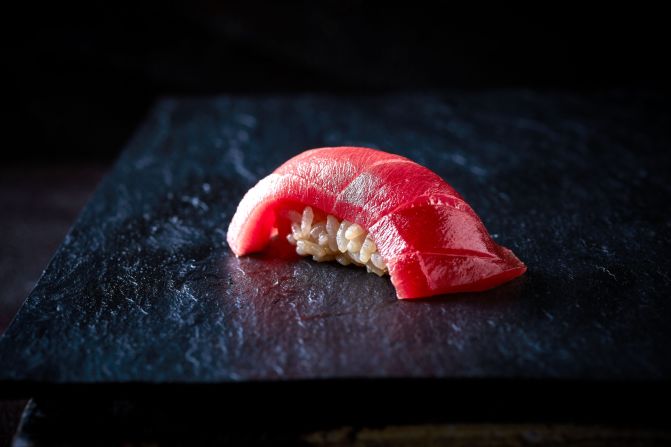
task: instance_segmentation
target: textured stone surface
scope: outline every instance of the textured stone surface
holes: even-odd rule
[[[10,383],[207,382],[310,378],[391,377],[618,379],[667,379],[671,370],[669,280],[669,199],[669,113],[648,113],[661,106],[653,96],[606,95],[595,97],[513,91],[346,99],[315,97],[172,99],[161,101],[88,204],[0,344],[0,382]],[[396,301],[390,281],[353,268],[302,261],[291,263],[257,256],[235,259],[225,244],[225,230],[240,197],[255,181],[301,149],[332,145],[364,145],[403,154],[439,173],[469,201],[499,243],[511,248],[530,268],[525,277],[491,291],[410,302]]]
[[[0,256],[0,335],[4,332],[23,302],[34,287],[41,274],[104,173],[107,168],[101,164],[85,163],[72,163],[68,165],[7,163],[0,166]]]
[[[46,265],[102,176],[104,169],[103,165],[88,163],[76,163],[68,165],[48,164],[21,164],[12,162],[0,164],[0,259],[0,334],[4,332],[24,300],[35,285]],[[0,401],[0,446],[10,445],[26,401]]]

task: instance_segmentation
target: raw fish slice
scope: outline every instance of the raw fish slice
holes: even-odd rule
[[[315,149],[304,152],[286,162],[248,191],[240,203],[229,227],[227,238],[229,245],[237,256],[263,250],[273,237],[282,239],[293,233],[300,241],[291,236],[285,244],[296,244],[300,254],[312,254],[317,261],[335,259],[346,264],[338,251],[330,251],[325,239],[326,217],[331,216],[346,225],[353,223],[360,225],[364,232],[350,247],[361,248],[364,236],[372,240],[377,251],[367,265],[376,273],[388,271],[399,298],[417,298],[452,292],[482,291],[508,281],[524,273],[527,269],[511,251],[495,243],[476,214],[454,189],[433,172],[401,156],[366,148],[341,147]],[[291,220],[286,218],[287,210],[300,211],[310,209],[310,223],[321,219],[319,230],[311,236],[296,228],[291,229]],[[360,265],[359,252],[352,252],[349,259]],[[319,231],[324,244],[319,248]],[[377,268],[383,261],[384,269]]]

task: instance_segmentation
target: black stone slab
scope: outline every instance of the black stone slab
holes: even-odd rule
[[[496,91],[360,98],[335,98],[312,96],[259,98],[167,99],[160,102],[80,216],[27,301],[0,342],[0,390],[44,390],[61,385],[142,383],[199,384],[326,379],[406,379],[482,380],[615,381],[667,381],[671,370],[669,279],[670,186],[665,176],[669,171],[669,114],[654,95],[613,93],[595,96],[519,91]],[[359,144],[403,154],[439,173],[469,201],[499,243],[509,247],[530,267],[527,275],[492,291],[417,301],[397,301],[390,281],[355,269],[304,260],[292,263],[258,256],[236,259],[225,244],[226,227],[244,191],[286,159],[309,147]]]

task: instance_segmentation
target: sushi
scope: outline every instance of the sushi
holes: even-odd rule
[[[330,261],[361,266],[378,275],[388,275],[400,299],[420,298],[449,293],[481,291],[497,286],[523,274],[527,268],[510,250],[495,243],[474,211],[455,190],[434,172],[404,157],[374,149],[354,147],[333,147],[308,150],[290,159],[250,189],[241,200],[228,228],[227,242],[237,257],[264,250],[272,242],[320,262]]]

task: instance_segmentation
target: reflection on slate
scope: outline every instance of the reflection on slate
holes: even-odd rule
[[[196,382],[363,377],[665,379],[671,370],[669,280],[669,187],[663,175],[669,170],[667,115],[646,113],[640,102],[655,102],[655,97],[630,98],[616,94],[591,98],[521,91],[343,99],[311,96],[264,98],[167,99],[160,102],[85,209],[0,344],[0,381],[47,383],[152,382]],[[513,250],[530,267],[526,276],[489,292],[448,296],[418,301],[397,301],[390,280],[350,268],[302,260],[294,263],[258,256],[235,259],[225,244],[226,227],[242,195],[256,181],[291,156],[307,148],[332,145],[367,145],[402,154],[438,172],[471,203],[497,241]]]

